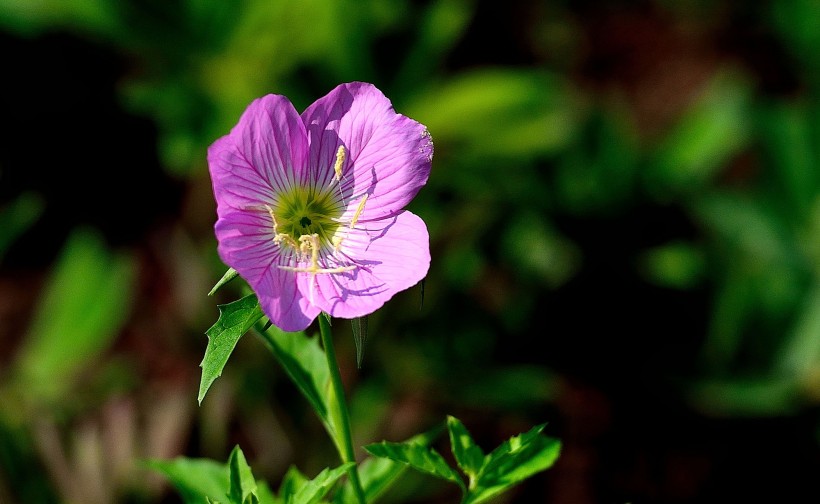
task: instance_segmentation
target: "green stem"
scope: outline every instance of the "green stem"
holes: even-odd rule
[[[321,337],[327,361],[333,391],[336,400],[331,402],[331,406],[336,408],[335,416],[338,420],[336,427],[342,431],[336,434],[342,436],[337,446],[343,463],[355,462],[355,453],[353,447],[348,409],[346,403],[343,384],[336,357],[333,343],[329,317],[323,313],[318,316]],[[366,500],[357,469],[357,465],[352,465],[348,472],[350,480],[360,504],[366,504]]]

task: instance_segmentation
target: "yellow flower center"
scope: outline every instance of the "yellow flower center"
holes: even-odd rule
[[[340,192],[338,196],[331,187],[320,189],[296,186],[285,193],[281,193],[274,205],[266,207],[271,218],[273,231],[273,241],[285,252],[289,252],[297,265],[291,266],[278,266],[282,269],[296,272],[319,273],[339,273],[352,270],[357,267],[353,265],[332,268],[322,268],[319,264],[322,250],[327,248],[337,252],[350,229],[355,227],[363,211],[368,195],[364,194],[360,199],[354,214],[347,225],[341,220],[346,207]],[[342,168],[345,158],[345,149],[340,146],[336,155],[336,162],[334,168],[336,184],[341,184]],[[297,264],[302,261],[310,264],[302,267]]]

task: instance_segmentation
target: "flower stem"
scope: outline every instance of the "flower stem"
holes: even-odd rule
[[[355,453],[353,447],[349,416],[345,397],[343,384],[336,357],[333,343],[329,317],[322,313],[318,316],[321,337],[327,361],[332,386],[336,401],[331,401],[330,406],[336,408],[335,417],[339,422],[334,422],[338,429],[336,442],[343,463],[355,462]],[[360,504],[366,504],[366,500],[356,466],[355,464],[347,471],[355,493]]]

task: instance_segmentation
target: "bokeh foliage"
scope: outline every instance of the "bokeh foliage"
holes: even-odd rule
[[[44,493],[79,498],[83,483],[69,492],[48,461],[44,429],[29,426],[38,417],[68,437],[77,436],[80,422],[118,394],[132,396],[154,383],[151,365],[174,377],[195,374],[216,309],[205,294],[222,272],[210,229],[214,216],[205,160],[207,145],[230,129],[249,101],[268,92],[286,94],[300,110],[341,81],[372,81],[391,98],[397,110],[429,126],[436,148],[433,175],[410,208],[428,222],[434,259],[421,302],[420,287],[401,294],[369,320],[369,343],[362,371],[355,371],[351,333],[337,328],[341,355],[349,355],[355,433],[362,445],[383,437],[402,439],[453,412],[479,437],[497,442],[546,419],[569,455],[588,449],[602,460],[579,475],[558,463],[548,491],[555,501],[573,501],[561,490],[562,478],[574,474],[590,487],[588,499],[695,501],[725,495],[719,480],[735,474],[715,453],[733,445],[715,433],[722,421],[782,447],[766,454],[792,457],[783,470],[767,465],[772,487],[804,489],[797,466],[816,468],[820,353],[820,4],[816,0],[748,2],[715,1],[551,2],[287,0],[210,1],[0,0],[0,27],[17,48],[62,35],[102,49],[119,64],[114,107],[152,124],[162,184],[179,188],[179,202],[130,240],[111,240],[74,222],[61,232],[43,228],[58,209],[38,186],[14,187],[14,172],[36,169],[47,175],[58,167],[14,164],[14,145],[3,145],[0,172],[0,273],[5,292],[30,291],[26,315],[7,318],[0,381],[0,500],[37,501]],[[184,414],[174,447],[223,460],[239,436],[255,470],[280,479],[291,455],[313,476],[332,459],[316,425],[256,342],[246,338],[199,411]],[[687,465],[680,470],[696,479],[687,491],[677,489],[666,472],[648,476],[640,471],[640,457],[674,460],[674,442],[660,433],[684,427],[678,417],[703,422],[702,434],[715,448],[698,448],[705,474]],[[69,234],[56,260],[33,273],[22,258],[43,234]],[[94,495],[157,496],[132,477],[112,478],[113,486]],[[623,440],[636,435],[647,410],[665,450]],[[442,495],[422,482],[393,493],[426,502]],[[138,214],[153,192],[99,212]],[[90,155],[111,158],[113,171],[127,154],[97,144]],[[745,491],[782,498],[762,480]],[[197,381],[178,378],[193,403]],[[33,113],[48,117],[51,107],[32,100]],[[521,499],[539,500],[546,491],[524,489]],[[602,427],[583,416],[589,410],[600,414]],[[11,68],[7,78],[25,81],[26,75]],[[797,433],[787,440],[766,426]],[[162,453],[134,451],[137,457],[158,457]],[[88,125],[76,117],[77,132]]]

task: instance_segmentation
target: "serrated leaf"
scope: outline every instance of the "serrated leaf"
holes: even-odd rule
[[[272,326],[260,334],[280,364],[311,405],[333,439],[336,440],[335,430],[329,414],[329,409],[327,401],[330,384],[330,377],[324,352],[320,347],[316,337],[310,338],[301,333],[287,333],[274,326]]]
[[[461,421],[452,416],[447,416],[447,424],[451,445],[451,449],[457,463],[462,470],[470,479],[472,484],[481,469],[484,462],[484,454],[480,447],[476,445],[466,428]]]
[[[552,466],[559,455],[561,445],[558,440],[535,434],[533,438],[509,451],[502,451],[493,458],[488,457],[487,463],[479,476],[475,485],[469,492],[463,504],[477,504],[493,497],[541,471],[545,470]]]
[[[356,350],[357,367],[360,369],[362,364],[364,352],[364,346],[366,343],[368,332],[368,316],[363,316],[351,319],[352,329]]]
[[[243,453],[239,446],[235,446],[230,455],[228,464],[230,472],[230,488],[227,494],[232,504],[245,504],[249,497],[255,497],[256,483],[251,470]]]
[[[263,315],[255,294],[251,294],[234,302],[218,306],[220,314],[216,323],[206,331],[209,340],[203,360],[200,365],[202,369],[202,376],[197,400],[200,404],[211,385],[220,376],[225,365],[239,340]]]
[[[172,460],[156,460],[148,461],[148,466],[162,473],[174,486],[180,494],[186,504],[202,504],[210,502],[224,502],[226,495],[229,491],[229,472],[225,465],[211,460],[203,459],[192,459],[180,457]]]
[[[383,441],[384,442],[367,445],[365,449],[374,456],[387,458],[407,465],[421,472],[455,483],[464,491],[466,490],[464,483],[459,475],[448,465],[444,459],[435,449],[413,443],[394,443]]]
[[[214,286],[208,294],[208,296],[212,296],[215,293],[222,287],[238,276],[238,272],[233,268],[229,268],[226,272],[221,278]]]
[[[390,488],[409,467],[407,464],[395,461],[388,458],[370,457],[362,462],[357,469],[367,502],[375,502],[377,498]],[[348,480],[341,492],[337,493],[334,499],[334,504],[359,504],[353,487]],[[427,446],[441,433],[442,428],[438,427],[430,431],[414,436],[405,442]]]
[[[527,432],[512,437],[504,442],[495,449],[487,456],[483,465],[482,472],[491,470],[493,465],[504,458],[507,454],[514,453],[521,450],[538,437],[545,427],[546,423],[535,426]]]
[[[279,495],[286,504],[289,504],[292,497],[294,495],[310,480],[295,466],[291,465],[282,479],[279,489]]]
[[[335,484],[349,469],[356,464],[353,462],[348,462],[334,469],[326,468],[313,479],[304,483],[298,490],[292,498],[288,500],[288,504],[315,504],[325,497]]]

